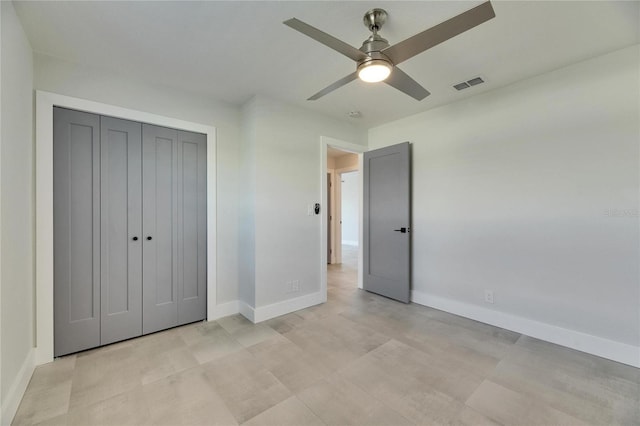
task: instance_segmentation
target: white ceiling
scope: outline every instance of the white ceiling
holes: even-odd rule
[[[35,51],[78,63],[110,69],[129,76],[190,91],[204,92],[217,99],[240,105],[256,94],[272,97],[368,127],[406,116],[640,42],[640,2],[589,2],[567,1],[493,2],[496,18],[406,61],[400,67],[431,92],[430,96],[419,102],[384,84],[369,84],[356,81],[316,101],[305,101],[309,96],[355,70],[355,65],[350,59],[281,24],[287,18],[296,17],[359,48],[369,33],[362,23],[362,15],[370,8],[383,7],[390,15],[380,34],[393,44],[469,9],[482,1],[453,1],[449,2],[403,1],[370,2],[358,1],[289,1],[131,2],[13,2]],[[479,75],[485,79],[485,84],[457,92],[451,85]],[[362,118],[348,118],[348,111],[361,111]]]

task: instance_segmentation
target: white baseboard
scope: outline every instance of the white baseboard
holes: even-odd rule
[[[640,368],[640,347],[610,340],[604,338],[514,315],[493,310],[487,308],[413,290],[411,297],[413,302],[419,304],[513,331],[563,346]]]
[[[246,303],[242,301],[239,301],[239,313],[252,322],[255,323],[255,309]]]
[[[257,323],[312,306],[323,303],[324,299],[321,292],[314,293],[260,307],[253,309],[253,320],[243,313],[244,316],[256,323]]]
[[[4,397],[2,403],[0,424],[5,425],[10,425],[14,417],[34,371],[35,367],[35,349],[30,349],[25,359],[7,393],[6,397]]]
[[[239,301],[235,300],[236,301],[232,301],[216,305],[213,311],[213,316],[206,319],[209,321],[212,321],[221,318],[239,313],[240,311]]]
[[[351,241],[353,240],[342,240],[342,245],[356,246],[360,245],[359,244],[357,240]]]
[[[279,316],[322,303],[326,301],[321,292],[318,292],[306,295],[265,306],[254,308],[243,301],[232,301],[217,305],[213,311],[213,316],[206,319],[209,321],[239,313],[254,323],[261,322]]]

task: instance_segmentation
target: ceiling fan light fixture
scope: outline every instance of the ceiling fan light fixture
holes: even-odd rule
[[[287,19],[284,24],[301,33],[342,54],[357,63],[356,71],[331,84],[307,99],[314,101],[349,83],[358,78],[366,82],[383,82],[420,102],[431,93],[396,66],[409,59],[441,43],[467,31],[495,17],[495,13],[490,0],[393,45],[378,34],[387,18],[387,13],[382,9],[373,9],[364,14],[363,23],[372,33],[363,43],[359,49],[296,18]],[[468,87],[481,82],[473,79],[463,84]]]
[[[390,75],[392,67],[390,63],[384,60],[378,59],[374,59],[369,61],[364,62],[358,66],[358,76],[362,81],[370,83],[380,82],[383,81]]]

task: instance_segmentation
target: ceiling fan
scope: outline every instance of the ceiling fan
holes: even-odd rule
[[[295,18],[284,21],[284,24],[306,35],[355,61],[357,65],[356,71],[337,81],[308,98],[308,100],[316,100],[325,95],[358,78],[366,82],[383,82],[420,101],[430,94],[427,90],[396,66],[418,54],[495,17],[490,0],[392,46],[378,34],[387,17],[387,11],[378,8],[370,10],[365,14],[363,19],[365,26],[373,33],[358,49],[306,23]]]

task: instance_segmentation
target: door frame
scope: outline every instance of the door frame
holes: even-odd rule
[[[216,137],[216,127],[154,114],[44,91],[36,91],[35,165],[36,227],[35,239],[36,243],[36,326],[35,359],[36,366],[53,361],[54,326],[53,279],[53,107],[57,106],[87,112],[199,133],[206,134],[207,138],[207,320],[216,320]]]
[[[363,153],[369,150],[366,146],[356,144],[325,136],[321,136],[320,141],[320,172],[321,206],[327,206],[328,189],[326,176],[328,171],[327,162],[327,148],[332,147],[358,155],[358,167],[360,171],[363,166]],[[327,209],[323,207],[321,216],[320,243],[321,241],[320,255],[320,291],[323,303],[327,301],[327,248],[328,214]],[[363,223],[362,219],[363,211],[363,182],[362,173],[359,174],[359,229],[358,278],[357,288],[363,289],[363,258],[362,254],[363,232]]]
[[[337,232],[335,224],[337,218],[336,216],[335,189],[336,185],[335,180],[335,169],[328,169],[327,174],[329,178],[329,188],[327,188],[327,214],[334,218],[333,222],[328,220],[328,230],[327,234],[330,241],[330,253],[327,254],[328,257],[327,262],[329,264],[338,263],[336,244],[337,238]]]

